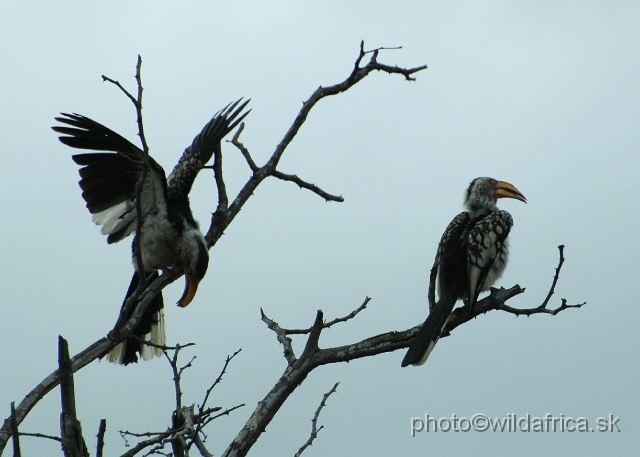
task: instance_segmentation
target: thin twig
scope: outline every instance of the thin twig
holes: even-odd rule
[[[267,324],[268,328],[275,332],[278,341],[283,347],[284,352],[284,356],[290,366],[294,364],[297,359],[293,350],[292,345],[292,340],[288,338],[286,332],[278,323],[271,319],[267,317],[263,310],[261,308],[261,320]]]
[[[326,402],[330,395],[332,395],[336,390],[339,384],[338,381],[332,388],[332,389],[323,395],[323,398],[312,419],[312,427],[310,436],[308,440],[300,447],[298,451],[295,455],[295,457],[300,457],[303,452],[307,448],[312,445],[313,441],[317,438],[318,433],[325,427],[322,424],[318,429],[317,425],[317,421],[322,410],[326,406]]]
[[[354,318],[358,314],[366,308],[371,299],[370,297],[366,297],[363,303],[359,307],[352,311],[347,315],[343,317],[335,319],[327,323],[323,323],[323,329],[326,329],[338,323],[345,322],[349,320]],[[312,328],[306,329],[284,329],[284,333],[287,335],[298,334],[307,334],[311,332]]]
[[[103,82],[109,82],[117,86],[132,102],[136,106],[137,102],[136,98],[132,95],[122,86],[120,82],[104,75],[102,75]]]
[[[239,349],[230,356],[227,356],[222,369],[217,378],[207,390],[204,398],[199,408],[199,416],[204,414],[209,410],[205,410],[206,404],[213,389],[221,382],[223,377],[226,372],[227,368],[232,360],[242,351]],[[217,408],[217,410],[221,408]]]
[[[219,143],[214,149],[214,162],[213,167],[215,180],[218,191],[218,204],[216,212],[225,212],[228,207],[228,198],[225,183],[223,178],[222,157],[222,151]]]
[[[195,434],[192,441],[200,453],[203,457],[213,457],[213,453],[212,455],[205,446],[203,442],[198,434]]]
[[[62,439],[60,437],[38,433],[19,432],[18,435],[20,436],[24,436],[47,439],[58,442],[62,443]]]
[[[167,351],[162,351],[168,361],[172,369],[175,394],[176,408],[176,412],[182,408],[182,394],[180,382],[181,382],[181,377],[184,370],[192,366],[192,362],[197,358],[194,355],[191,360],[184,366],[178,369],[178,356],[182,346],[178,344],[174,352],[173,357],[170,357]]]
[[[324,191],[318,187],[314,184],[307,183],[301,179],[296,175],[292,175],[283,173],[275,170],[272,174],[273,177],[286,181],[293,182],[301,188],[307,189],[323,198],[327,201],[344,202],[344,198],[342,196],[338,196],[332,195]]]
[[[137,119],[138,129],[138,134],[141,141],[143,151],[145,155],[145,166],[148,166],[148,157],[149,149],[144,132],[144,128],[142,116],[142,111],[143,105],[142,103],[143,89],[141,77],[141,70],[142,60],[140,55],[138,55],[135,78],[136,79],[138,95],[137,96],[137,103],[134,104],[136,108]]]
[[[576,304],[568,305],[566,299],[562,298],[561,301],[561,305],[554,309],[548,309],[545,307],[539,307],[523,309],[515,308],[509,306],[503,303],[499,305],[498,309],[513,314],[517,316],[523,315],[530,316],[534,314],[549,314],[555,316],[560,312],[570,308],[580,308],[586,305],[586,302]]]
[[[148,286],[148,280],[144,266],[143,261],[140,244],[141,244],[143,219],[142,215],[141,200],[142,191],[148,174],[149,162],[149,150],[145,135],[142,114],[142,98],[143,90],[141,78],[141,67],[142,63],[141,56],[138,54],[135,77],[137,85],[137,98],[135,98],[124,88],[120,82],[112,79],[103,75],[103,80],[111,83],[117,86],[131,101],[135,106],[138,129],[138,135],[141,141],[143,156],[143,164],[141,177],[136,185],[136,196],[135,200],[136,216],[136,232],[134,242],[137,267],[136,269],[140,279],[137,289],[139,293]],[[125,306],[120,312],[125,314]]]
[[[246,147],[238,141],[239,134],[236,134],[236,142],[231,141],[242,153],[253,172],[253,174],[237,195],[224,214],[215,213],[208,231],[205,237],[209,246],[215,245],[229,225],[263,180],[278,173],[277,167],[287,147],[295,137],[307,118],[312,108],[322,99],[329,96],[336,95],[349,89],[375,70],[379,70],[403,75],[408,81],[414,81],[412,75],[427,68],[426,65],[412,68],[405,68],[384,65],[377,62],[378,52],[386,48],[370,51],[364,51],[364,42],[360,43],[360,53],[357,59],[352,72],[346,80],[332,86],[318,87],[305,102],[288,130],[264,166],[258,168],[251,158]],[[365,66],[361,66],[362,58],[371,52],[371,59]],[[330,201],[340,201],[337,196]],[[325,192],[326,196],[331,195]]]
[[[213,416],[211,416],[207,417],[203,424],[202,428],[207,425],[212,421],[223,416],[229,416],[230,413],[242,407],[247,406],[243,403],[227,409]]]
[[[168,434],[163,434],[163,436],[160,436],[147,440],[138,443],[128,451],[120,457],[133,457],[137,455],[140,451],[146,448],[157,444],[162,443]]]
[[[559,278],[559,274],[565,259],[563,254],[565,245],[558,245],[559,255],[559,262],[556,268],[556,272],[554,276],[552,284],[548,293],[544,301],[540,306],[540,308],[546,308],[547,305],[551,297],[554,293],[557,282]]]
[[[231,141],[231,143],[239,149],[241,153],[244,157],[248,165],[253,172],[256,172],[259,168],[255,163],[251,156],[249,150],[244,146],[245,145],[238,140],[245,126],[243,121],[239,126]]]
[[[179,429],[169,429],[163,432],[141,432],[139,433],[135,432],[131,432],[127,430],[119,430],[119,434],[125,441],[126,446],[128,446],[128,442],[126,439],[127,436],[138,438],[147,437],[154,437],[163,436],[169,433],[174,433]]]
[[[192,343],[178,344],[174,346],[169,346],[157,344],[147,340],[145,340],[137,335],[132,335],[129,337],[139,342],[142,344],[159,349],[163,351],[174,351],[197,345],[196,343]]]

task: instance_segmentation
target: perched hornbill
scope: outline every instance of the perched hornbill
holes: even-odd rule
[[[249,101],[239,104],[240,99],[217,113],[187,148],[167,180],[162,167],[151,156],[146,159],[142,150],[115,132],[85,116],[64,113],[55,120],[69,126],[53,126],[53,130],[61,134],[59,141],[74,148],[112,152],[73,154],[72,159],[83,168],[79,170],[82,195],[95,223],[102,226],[101,234],[108,235],[107,243],[116,243],[137,230],[136,197],[138,184],[147,170],[140,194],[140,206],[142,219],[140,245],[141,257],[145,275],[158,270],[165,270],[178,266],[184,269],[185,290],[177,305],[184,308],[193,300],[199,283],[207,271],[209,257],[206,242],[190,209],[188,195],[197,174],[210,159],[222,140],[249,112],[241,113]],[[162,294],[160,293],[151,302],[133,335],[112,350],[107,358],[112,362],[126,364],[138,361],[138,352],[146,360],[163,353],[159,349],[143,344],[141,340],[163,345],[165,341]],[[134,238],[132,254],[135,271],[125,299],[134,293],[140,281],[140,272],[136,252],[136,242]]]
[[[513,224],[512,216],[504,210],[498,210],[496,205],[497,199],[507,197],[526,202],[525,198],[512,184],[485,177],[473,179],[466,193],[465,206],[467,210],[457,215],[448,226],[441,238],[434,264],[438,277],[439,300],[434,306],[402,361],[402,366],[423,365],[437,342],[458,298],[465,300],[471,312],[480,292],[488,290],[502,274],[506,266],[508,257],[508,248],[507,237]]]

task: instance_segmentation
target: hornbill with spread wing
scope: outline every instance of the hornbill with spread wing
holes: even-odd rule
[[[506,266],[508,257],[508,248],[507,237],[513,224],[512,216],[507,212],[496,207],[497,198],[513,198],[527,203],[525,197],[512,184],[485,177],[473,179],[466,193],[465,206],[467,210],[457,215],[448,226],[441,238],[432,271],[437,272],[439,299],[432,309],[402,361],[403,366],[424,364],[438,340],[445,325],[458,299],[464,299],[471,313],[480,292],[488,290],[502,274]]]
[[[85,116],[64,113],[55,120],[67,126],[53,126],[53,130],[63,135],[58,140],[73,148],[110,152],[76,154],[71,157],[81,167],[79,171],[82,194],[95,223],[102,226],[101,234],[108,235],[107,243],[116,243],[136,231],[138,215],[142,219],[140,239],[140,255],[145,277],[157,270],[166,270],[178,266],[184,269],[185,290],[177,305],[184,308],[193,300],[199,283],[206,273],[209,259],[208,250],[204,237],[190,210],[188,195],[198,173],[210,159],[222,140],[250,111],[242,113],[248,102],[242,103],[238,100],[217,113],[187,148],[167,180],[162,167],[139,148],[115,132]],[[110,352],[108,358],[111,362],[125,364],[138,361],[138,353],[146,360],[163,353],[160,349],[144,344],[141,340],[164,346],[165,340],[162,293],[159,293],[150,304],[133,334]],[[131,250],[135,270],[125,300],[135,292],[140,282],[141,269],[136,252],[136,239]],[[137,184],[141,182],[140,204],[141,215],[136,212]]]

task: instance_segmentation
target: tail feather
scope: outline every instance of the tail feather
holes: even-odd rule
[[[447,321],[452,312],[458,297],[452,290],[444,294],[433,308],[423,324],[414,341],[408,350],[401,364],[402,368],[411,365],[418,366],[424,364],[436,344]]]
[[[162,293],[159,293],[149,305],[143,316],[139,325],[134,329],[132,337],[128,337],[127,339],[116,346],[108,355],[108,360],[113,363],[127,365],[138,361],[138,354],[140,354],[144,360],[148,360],[154,357],[162,355],[162,350],[145,344],[138,339],[160,345],[164,345],[166,340],[164,323],[163,306],[164,308]],[[139,283],[139,277],[137,272],[135,271],[124,301],[134,293]]]

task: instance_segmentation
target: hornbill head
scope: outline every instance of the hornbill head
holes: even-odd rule
[[[208,251],[204,239],[199,230],[186,234],[183,238],[181,249],[181,255],[183,264],[185,280],[185,288],[182,296],[178,302],[178,306],[183,307],[188,306],[195,296],[199,283],[205,275],[208,267],[209,259]]]
[[[527,203],[527,201],[523,194],[513,185],[504,181],[500,181],[487,177],[481,177],[473,180],[469,186],[466,195],[465,204],[471,213],[480,212],[484,209],[491,211],[497,209],[495,205],[498,198],[513,198],[521,201]]]

